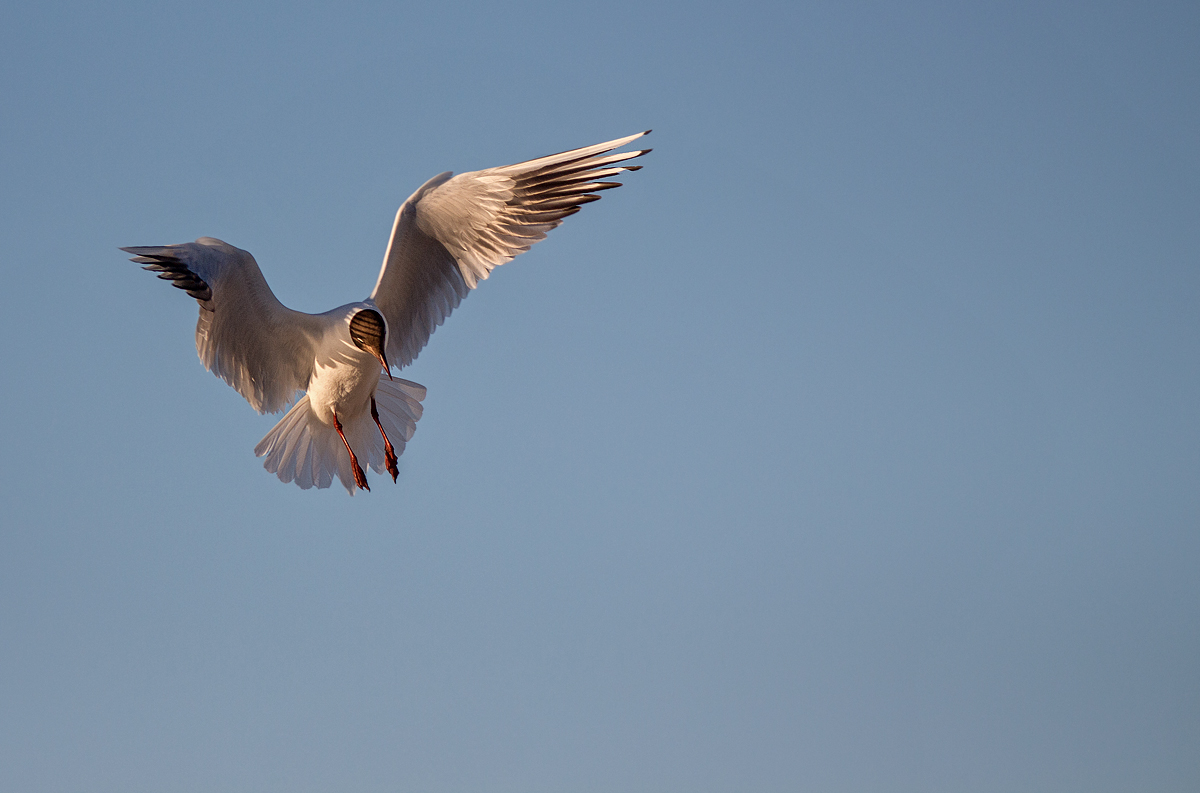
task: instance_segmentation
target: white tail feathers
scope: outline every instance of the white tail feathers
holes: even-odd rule
[[[264,467],[285,482],[294,482],[303,489],[330,487],[335,475],[353,496],[355,488],[354,478],[346,448],[334,427],[316,419],[305,394],[255,447],[256,456],[265,457]],[[425,398],[426,389],[417,383],[397,378],[393,380],[381,379],[374,394],[380,421],[397,456],[401,455],[423,411],[420,402]],[[385,448],[383,438],[368,410],[355,417],[340,416],[344,435],[361,464],[379,473],[385,472]]]

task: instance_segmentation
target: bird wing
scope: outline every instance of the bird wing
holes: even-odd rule
[[[608,153],[650,132],[638,134],[513,165],[459,174],[443,173],[426,182],[398,210],[383,265],[371,298],[388,322],[387,356],[394,366],[404,367],[414,360],[433,332],[478,282],[488,277],[491,270],[524,252],[586,203],[600,199],[599,191],[618,187],[621,183],[602,181],[623,171],[637,171],[641,166],[620,164],[650,151]]]
[[[191,243],[152,247],[127,247],[121,249],[134,255],[132,259],[195,298],[200,306],[196,335],[197,352],[205,367],[233,387],[260,413],[280,411],[308,386],[323,325],[320,317],[287,309],[275,298],[252,255],[247,252],[208,236]]]

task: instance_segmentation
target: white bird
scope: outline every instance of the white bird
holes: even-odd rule
[[[186,292],[200,303],[195,345],[204,366],[232,386],[260,413],[283,411],[301,392],[306,392],[254,449],[268,471],[303,488],[330,486],[335,474],[352,495],[356,487],[370,490],[360,460],[376,471],[398,476],[397,461],[422,414],[423,385],[392,377],[390,367],[402,368],[412,363],[437,327],[489,271],[524,252],[586,203],[599,199],[598,191],[621,186],[605,179],[641,166],[620,164],[650,151],[608,153],[648,133],[638,134],[513,165],[459,174],[443,173],[427,181],[399,208],[377,282],[369,298],[316,315],[289,310],[274,296],[251,254],[210,236],[178,245],[121,248],[137,261]]]

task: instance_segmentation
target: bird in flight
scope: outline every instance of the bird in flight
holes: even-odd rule
[[[176,245],[122,248],[133,260],[193,297],[200,304],[195,343],[203,365],[233,387],[261,414],[283,411],[300,392],[305,392],[254,449],[268,471],[303,488],[329,488],[335,475],[353,496],[355,488],[370,490],[363,466],[398,477],[397,459],[415,431],[427,389],[416,383],[391,376],[391,367],[401,369],[413,362],[433,332],[490,271],[525,251],[585,204],[600,199],[598,192],[621,185],[606,179],[642,166],[625,164],[651,150],[614,152],[647,132],[512,165],[459,174],[443,173],[424,183],[398,210],[378,280],[369,298],[318,314],[299,313],[282,305],[271,291],[252,255],[211,236]]]

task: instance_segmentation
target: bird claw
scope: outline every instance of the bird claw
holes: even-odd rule
[[[369,492],[370,490],[365,474],[359,463],[344,434],[342,425],[335,411],[333,414],[333,421],[335,429],[344,444],[349,456],[355,481],[356,486]]]
[[[356,460],[352,460],[352,467],[356,486],[369,492],[370,490],[365,474],[363,470]]]
[[[385,450],[385,463],[387,472],[392,476],[394,484],[397,480],[398,476],[398,467],[397,463],[398,459],[390,443],[387,443]]]
[[[385,445],[385,463],[386,469],[393,479],[394,484],[397,480],[398,476],[397,456],[391,443],[380,421],[376,402],[374,396],[371,397],[371,415],[379,430],[383,438]]]

